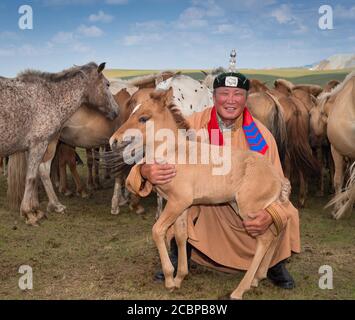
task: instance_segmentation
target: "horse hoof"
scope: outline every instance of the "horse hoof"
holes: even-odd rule
[[[81,196],[84,200],[85,199],[89,198],[89,194],[87,192],[83,191],[81,194]]]
[[[120,208],[118,207],[114,209],[111,209],[111,214],[114,215],[118,215],[120,212]]]
[[[140,206],[136,211],[136,214],[140,215],[145,213],[145,209],[144,208]]]
[[[42,212],[44,211],[37,210],[35,214],[36,215],[37,221],[38,221],[44,218],[46,219],[48,218],[46,214],[47,213]]]
[[[48,212],[65,213],[66,208],[67,207],[61,204],[53,205],[55,204],[48,204],[47,209]]]

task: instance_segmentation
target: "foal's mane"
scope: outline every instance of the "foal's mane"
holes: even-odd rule
[[[170,101],[165,107],[169,110],[173,117],[178,128],[180,129],[184,129],[189,130],[190,126],[182,114],[178,106],[172,101]],[[156,90],[150,94],[151,98],[158,100],[164,98],[166,94],[166,90]]]
[[[53,82],[57,82],[70,79],[81,73],[85,74],[85,72],[98,68],[97,64],[93,62],[88,63],[82,66],[74,66],[57,73],[53,73],[43,72],[37,70],[33,70],[29,69],[22,72],[17,75],[17,78],[22,81],[29,82],[34,82],[43,80]]]

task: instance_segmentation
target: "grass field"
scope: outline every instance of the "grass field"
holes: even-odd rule
[[[112,194],[112,181],[106,181],[107,188],[95,192],[88,200],[75,197],[67,198],[60,196],[61,201],[68,207],[66,215],[52,214],[38,227],[28,227],[16,212],[9,212],[5,207],[6,179],[0,176],[0,299],[217,299],[235,288],[243,276],[243,272],[233,275],[220,273],[200,266],[194,265],[180,290],[172,293],[167,292],[162,283],[153,282],[153,274],[160,266],[157,251],[151,237],[151,228],[154,222],[155,208],[155,198],[151,196],[143,200],[143,204],[147,211],[145,215],[139,216],[131,212],[125,206],[118,216],[111,216],[110,211],[110,202]],[[355,299],[355,272],[354,268],[355,246],[355,211],[349,219],[338,221],[330,219],[329,212],[322,209],[328,198],[309,197],[307,208],[300,211],[301,225],[302,253],[291,258],[287,267],[294,277],[297,284],[296,290],[287,291],[276,288],[266,279],[259,287],[245,295],[245,299]],[[318,287],[319,269],[322,265],[329,265],[333,268],[334,290],[323,290]],[[21,275],[18,270],[21,265],[30,265],[33,270],[33,290],[21,291],[17,285]],[[44,210],[47,200],[41,191],[41,202]],[[80,167],[81,176],[85,178],[85,167]]]
[[[0,299],[217,299],[235,288],[243,276],[242,272],[235,275],[223,274],[200,266],[194,265],[180,290],[170,293],[165,290],[164,285],[153,281],[153,274],[160,266],[159,257],[151,236],[151,228],[154,222],[156,200],[152,195],[142,201],[147,211],[145,215],[139,216],[131,212],[125,206],[118,216],[111,216],[110,211],[113,181],[105,181],[106,188],[94,192],[88,200],[76,197],[66,198],[60,195],[60,200],[68,207],[66,215],[50,214],[48,220],[44,220],[40,227],[28,227],[17,212],[9,212],[5,204],[6,192],[6,178],[0,174]],[[259,287],[245,295],[245,299],[355,299],[355,211],[350,218],[336,221],[330,218],[329,211],[322,209],[330,197],[318,198],[313,196],[318,185],[314,184],[310,186],[310,194],[305,209],[300,210],[302,253],[289,259],[288,268],[295,279],[297,287],[293,290],[287,291],[276,288],[266,279]],[[296,83],[302,82],[323,84],[331,79],[342,79],[348,73],[344,71],[330,73],[280,69],[263,71],[245,70],[246,74],[262,78],[270,82],[279,77],[285,77]],[[21,275],[18,271],[21,265],[32,266],[34,279],[33,290],[21,291],[17,285]],[[319,288],[318,283],[320,276],[319,269],[323,264],[333,267],[333,290],[323,290]],[[133,70],[117,71],[108,71],[108,75],[121,77],[140,75],[142,71]],[[40,193],[42,209],[45,210],[47,200],[42,189]],[[86,167],[79,167],[80,175],[85,179]],[[203,75],[194,70],[193,75]],[[84,160],[84,150],[79,150]],[[190,74],[192,70],[183,70]]]

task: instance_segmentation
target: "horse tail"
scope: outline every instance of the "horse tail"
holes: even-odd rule
[[[341,192],[333,197],[333,198],[325,207],[325,208],[329,207],[333,205],[337,208],[338,208],[333,214],[334,218],[338,220],[339,219],[349,211],[352,209],[355,202],[355,161],[350,168],[350,176],[346,185],[345,189]]]
[[[275,104],[275,109],[273,107],[268,119],[270,131],[274,137],[276,141],[278,148],[281,163],[283,163],[286,155],[287,149],[287,133],[286,124],[283,113],[283,109],[278,99],[273,95],[269,91],[264,92],[273,100]]]
[[[291,116],[287,124],[288,146],[288,151],[292,167],[302,172],[306,175],[312,175],[319,176],[320,172],[320,166],[318,160],[314,157],[309,141],[307,123],[303,121],[301,111],[299,110],[297,105],[293,105],[293,111]]]
[[[291,185],[290,181],[286,178],[283,178],[281,185],[281,190],[279,198],[280,202],[283,203],[289,200],[289,197],[291,193]]]
[[[8,168],[8,175],[7,179],[8,183],[7,194],[7,200],[10,210],[18,210],[24,195],[25,187],[26,176],[27,166],[27,158],[25,152],[21,152],[13,154],[9,157]]]

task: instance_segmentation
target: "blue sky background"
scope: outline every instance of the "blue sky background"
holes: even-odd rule
[[[355,53],[355,2],[349,0],[315,1],[251,0],[67,0],[45,0],[21,1],[1,0],[0,5],[0,76],[12,76],[26,68],[32,68],[49,71],[57,71],[75,64],[82,64],[92,61],[101,62],[106,60],[108,68],[148,69],[191,68],[211,68],[219,66],[227,66],[231,49],[237,48],[237,68],[261,68],[301,66],[313,63],[338,53]],[[318,27],[319,7],[326,4],[332,6],[334,17],[334,30],[322,30]],[[33,10],[33,30],[20,30],[18,26],[19,15],[18,8],[24,4],[30,4]]]

